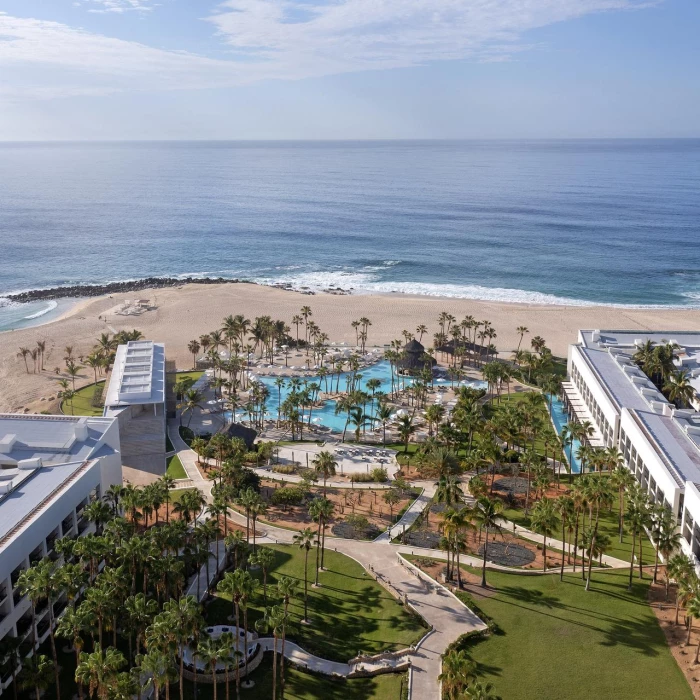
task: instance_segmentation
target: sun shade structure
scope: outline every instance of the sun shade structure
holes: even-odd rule
[[[166,370],[165,345],[147,340],[130,341],[130,342],[117,348],[112,372],[105,399],[104,416],[117,418],[119,425],[123,466],[127,469],[125,478],[136,483],[140,482],[141,475],[128,471],[145,472],[159,476],[165,472],[166,415],[165,404]]]
[[[402,355],[397,364],[399,371],[410,374],[420,373],[427,367],[431,368],[437,364],[437,361],[426,353],[424,346],[414,338],[405,345],[403,349]]]
[[[117,349],[111,378],[104,405],[110,407],[131,405],[158,404],[163,403],[165,398],[165,352],[164,345],[146,341],[131,341],[125,345],[120,345]]]

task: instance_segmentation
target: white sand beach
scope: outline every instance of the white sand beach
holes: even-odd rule
[[[354,344],[356,334],[350,323],[363,316],[371,319],[367,345],[382,345],[398,338],[404,329],[414,332],[420,323],[429,327],[424,340],[428,345],[438,328],[437,317],[444,310],[460,319],[467,315],[491,322],[497,333],[494,343],[501,352],[508,354],[518,345],[516,328],[522,324],[529,328],[530,336],[541,335],[556,355],[564,357],[579,328],[651,329],[666,330],[700,329],[700,309],[637,309],[596,306],[585,307],[534,305],[401,295],[359,295],[339,296],[328,294],[305,295],[301,293],[245,283],[214,285],[189,284],[183,287],[141,291],[81,301],[60,319],[35,327],[0,333],[0,411],[45,410],[48,397],[55,396],[57,389],[55,367],[63,367],[64,347],[71,345],[76,356],[87,355],[101,333],[137,328],[149,339],[165,343],[168,360],[174,360],[178,369],[192,368],[192,358],[187,349],[187,342],[219,327],[222,319],[229,314],[242,314],[250,318],[267,315],[290,323],[303,305],[311,306],[314,320],[332,341]],[[37,340],[45,340],[47,349],[44,372],[35,374],[26,373],[23,360],[16,355],[21,346],[33,347]],[[136,297],[153,301],[158,308],[138,316],[119,316],[112,312],[127,300]],[[77,386],[93,381],[93,371],[86,367]]]

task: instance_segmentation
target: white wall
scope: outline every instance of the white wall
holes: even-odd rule
[[[656,450],[649,442],[636,423],[632,415],[627,409],[623,409],[620,425],[621,430],[626,434],[647,468],[650,476],[654,478],[657,486],[663,491],[665,500],[673,507],[674,513],[678,514],[679,498],[683,490],[669,472],[661,457],[657,454]],[[619,449],[623,449],[622,444]]]

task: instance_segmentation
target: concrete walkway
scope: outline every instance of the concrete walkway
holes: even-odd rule
[[[313,655],[303,649],[295,643],[285,640],[285,657],[295,664],[310,671],[330,675],[336,675],[346,677],[352,672],[353,668],[350,664],[330,661]],[[274,642],[274,638],[260,638],[257,641],[265,651],[273,651]],[[281,640],[277,640],[277,651],[281,654]]]

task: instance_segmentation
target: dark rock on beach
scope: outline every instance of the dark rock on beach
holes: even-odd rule
[[[151,277],[138,280],[110,283],[98,285],[75,285],[58,287],[46,289],[33,290],[5,296],[15,302],[25,302],[53,299],[95,297],[110,294],[129,293],[145,289],[174,287],[192,283],[197,284],[216,284],[241,282],[246,280],[219,278],[171,278]]]

